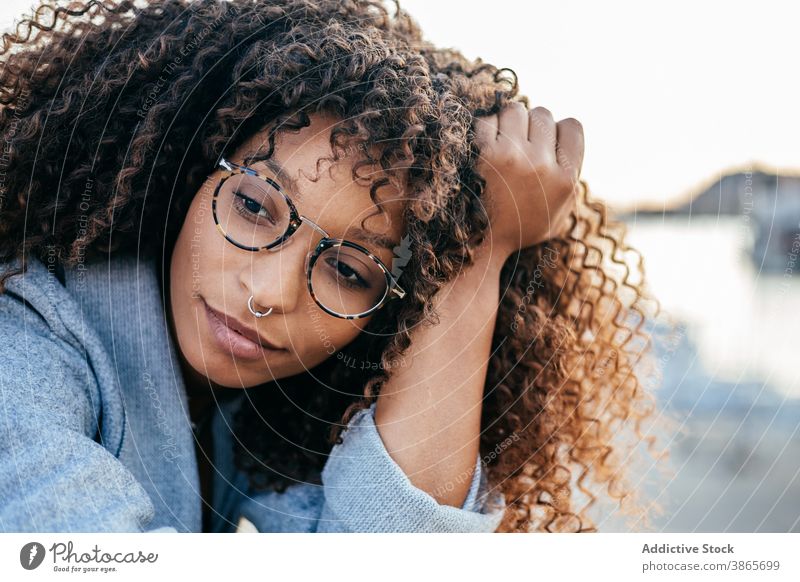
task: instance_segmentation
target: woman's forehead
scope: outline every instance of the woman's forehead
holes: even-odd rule
[[[357,180],[353,175],[354,165],[365,158],[350,152],[334,162],[330,141],[330,134],[334,121],[331,116],[320,115],[311,116],[311,125],[297,131],[276,133],[275,146],[269,157],[268,130],[263,131],[246,142],[236,154],[240,161],[251,167],[265,172],[277,181],[300,210],[307,208],[359,225],[361,220],[374,215],[365,222],[365,227],[371,231],[376,230],[398,242],[403,231],[402,218],[405,204],[402,191],[389,180],[385,172],[376,165],[361,164],[357,169]],[[370,186],[377,181],[381,182],[375,193],[375,200],[370,195]]]

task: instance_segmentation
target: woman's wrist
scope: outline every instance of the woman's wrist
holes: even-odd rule
[[[482,244],[474,255],[471,264],[462,268],[460,272],[437,293],[434,304],[440,314],[451,317],[463,317],[468,312],[471,317],[475,317],[486,323],[496,315],[500,299],[500,272],[509,255],[498,251],[497,247],[490,248],[490,245]],[[493,322],[489,327],[494,328]]]
[[[473,260],[471,265],[463,270],[456,279],[459,285],[483,286],[492,284],[495,289],[499,286],[499,275],[504,265],[513,252],[509,245],[493,239],[488,234],[486,238],[476,250],[473,255]]]

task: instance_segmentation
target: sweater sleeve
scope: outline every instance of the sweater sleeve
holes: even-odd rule
[[[68,532],[142,531],[154,514],[153,504],[144,489],[118,459],[96,440],[101,407],[100,393],[90,365],[77,349],[57,337],[37,314],[5,298],[0,310],[0,441],[0,532],[55,531]]]
[[[322,487],[306,484],[290,486],[282,495],[273,492],[252,495],[242,504],[240,515],[259,531],[313,531],[321,533],[346,532],[406,532],[410,533],[441,532],[494,532],[502,519],[505,503],[500,491],[488,496],[486,474],[481,459],[477,456],[468,495],[460,508],[438,503],[431,495],[415,486],[387,451],[374,422],[375,403],[370,407],[355,414],[342,437],[342,443],[334,445],[322,472]]]
[[[350,531],[355,532],[493,532],[499,524],[505,507],[498,491],[488,504],[487,499],[485,472],[478,455],[467,497],[461,508],[440,504],[428,493],[414,486],[402,469],[389,454],[374,423],[375,403],[369,408],[358,412],[353,418],[343,436],[342,443],[334,446],[322,473],[325,501],[317,531],[324,532]]]

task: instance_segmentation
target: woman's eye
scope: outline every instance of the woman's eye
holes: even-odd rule
[[[357,271],[353,269],[345,263],[340,261],[332,260],[328,262],[335,271],[336,271],[339,281],[351,288],[365,289],[369,287],[368,283],[361,277]]]
[[[240,201],[237,207],[241,206],[242,209],[240,213],[244,212],[252,215],[258,219],[265,219],[274,225],[274,219],[267,209],[255,200],[238,191],[234,194]]]

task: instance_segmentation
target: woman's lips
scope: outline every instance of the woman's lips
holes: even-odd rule
[[[255,342],[227,326],[221,318],[217,316],[203,300],[204,307],[212,334],[218,345],[224,350],[239,358],[250,359],[261,359],[266,355],[279,353],[285,351],[282,349],[272,349]]]

